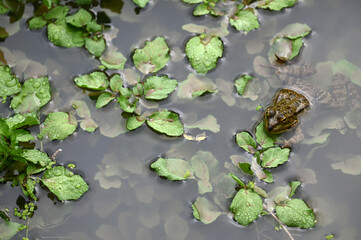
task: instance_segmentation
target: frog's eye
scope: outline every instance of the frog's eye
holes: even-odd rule
[[[275,111],[271,109],[267,109],[266,114],[267,117],[270,118],[274,117],[276,113]]]
[[[284,116],[283,115],[280,119],[280,121],[285,122],[286,122],[287,118]]]

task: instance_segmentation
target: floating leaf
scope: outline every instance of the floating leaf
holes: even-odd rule
[[[132,0],[133,2],[134,3],[141,8],[144,8],[149,1],[150,0]]]
[[[223,44],[219,37],[213,36],[209,36],[202,34],[203,35],[193,37],[187,41],[185,48],[185,53],[188,58],[191,65],[193,69],[194,69],[199,73],[205,74],[210,70],[215,68],[217,63],[218,58],[222,57],[223,53]]]
[[[203,2],[203,0],[181,0],[184,2],[190,4],[195,4]]]
[[[157,72],[161,69],[166,65],[170,58],[170,49],[165,41],[164,37],[158,37],[151,41],[146,41],[145,46],[139,49],[136,49],[133,56],[133,60],[134,64],[141,72],[145,74]]]
[[[263,171],[266,176],[265,178],[260,178],[260,180],[261,180],[268,183],[272,183],[274,180],[272,173],[266,170]]]
[[[80,122],[80,127],[84,130],[90,132],[94,132],[97,127],[98,129],[98,126],[91,117],[91,114],[86,102],[78,100],[73,100],[71,103],[72,107],[77,110],[76,111],[79,117],[85,118]]]
[[[101,56],[104,51],[106,47],[106,44],[104,39],[102,38],[97,39],[87,38],[85,41],[85,47],[89,52],[91,54],[97,57]]]
[[[69,136],[70,135],[76,130],[77,124],[76,120],[74,116],[64,112],[55,112],[53,113],[49,113],[43,124],[44,124],[38,136],[40,139],[46,136],[50,139],[52,140],[56,140],[57,139],[62,140]]]
[[[154,76],[149,76],[144,82],[144,97],[149,100],[161,100],[167,98],[170,93],[173,92],[177,85],[177,80],[168,78],[167,76],[160,76],[162,77]]]
[[[361,156],[355,155],[347,155],[349,156],[344,156],[341,158],[345,160],[341,161],[339,161],[335,163],[332,163],[331,166],[334,170],[340,170],[344,173],[347,174],[356,175],[360,175],[361,173]]]
[[[236,87],[237,92],[239,95],[243,95],[244,92],[247,86],[248,82],[252,79],[253,79],[253,76],[247,75],[244,75],[240,76],[240,77],[236,79],[234,84]]]
[[[134,115],[132,116],[127,119],[126,126],[127,130],[132,131],[130,130],[134,130],[138,128],[143,125],[144,121],[145,123],[145,119],[143,120],[141,120],[139,116]]]
[[[256,139],[259,144],[262,148],[266,148],[274,146],[277,136],[276,135],[272,135],[266,132],[263,121],[261,121],[257,126],[255,132],[256,130],[255,136],[256,134]]]
[[[361,70],[359,67],[344,59],[343,59],[332,65],[332,72],[333,74],[340,73],[346,76],[350,77],[351,81],[356,84],[360,86],[361,86]]]
[[[313,227],[315,223],[315,216],[312,209],[309,208],[303,200],[299,199],[293,199],[288,201],[287,200],[286,204],[276,206],[276,213],[278,218],[289,227],[299,227],[305,229],[309,229]]]
[[[44,16],[45,21],[46,20],[59,19],[64,19],[69,11],[69,8],[66,6],[57,6],[53,8]]]
[[[206,15],[210,13],[210,9],[209,11],[208,6],[206,3],[202,3],[202,4],[197,5],[193,12],[194,17],[195,16],[199,16]]]
[[[230,24],[234,27],[239,31],[243,31],[247,33],[248,32],[252,30],[257,29],[260,27],[257,16],[255,15],[254,10],[253,8],[247,8],[247,9],[236,12],[230,19]]]
[[[198,150],[197,154],[192,157],[190,161],[195,176],[201,180],[199,181],[198,182],[198,190],[200,194],[204,194],[205,193],[210,192],[214,189],[213,188],[209,181],[209,170],[207,165],[205,161],[204,160],[204,154],[207,154],[207,152],[199,151]]]
[[[277,35],[277,37],[285,37],[291,39],[296,39],[301,37],[301,38],[306,36],[311,32],[311,28],[306,24],[297,23],[293,23],[288,25],[280,31]]]
[[[5,102],[6,97],[17,93],[21,90],[21,86],[17,78],[13,73],[12,75],[11,69],[10,67],[5,65],[6,66],[0,66],[0,96]]]
[[[101,108],[105,106],[114,99],[115,99],[115,95],[114,97],[113,94],[109,92],[103,92],[102,95],[101,93],[97,99],[96,104],[96,108]]]
[[[90,13],[86,10],[82,8],[80,8],[76,13],[67,17],[66,18],[66,22],[76,27],[78,27],[80,28],[88,24],[92,19],[92,17]]]
[[[160,110],[162,111],[155,112],[151,115],[147,121],[146,121],[149,127],[150,127],[156,131],[163,133],[169,136],[180,136],[184,133],[183,126],[179,119],[179,115],[176,113],[166,110]]]
[[[214,204],[210,202],[207,198],[203,197],[198,197],[195,202],[191,205],[193,210],[193,214],[196,219],[204,223],[205,224],[209,224],[213,222],[219,217],[221,213]]]
[[[38,17],[33,17],[28,23],[29,29],[32,30],[41,28],[47,24],[47,21],[41,16],[36,16]]]
[[[290,149],[288,148],[281,149],[280,147],[275,147],[277,148],[271,148],[267,150],[263,153],[263,158],[261,163],[262,167],[267,168],[272,168],[282,164],[287,161],[288,161],[288,157],[290,152]]]
[[[17,113],[25,113],[34,112],[38,110],[43,106],[48,103],[51,99],[51,90],[48,77],[43,77],[41,78],[32,78],[25,81],[22,87],[20,92],[15,96],[13,98],[10,105]]]
[[[121,95],[117,98],[117,102],[118,102],[123,111],[130,113],[133,113],[135,110],[136,109],[138,100],[136,100],[132,103],[125,97]]]
[[[251,168],[251,164],[247,163],[239,163],[239,166],[243,172],[247,174],[252,175],[254,174]]]
[[[121,52],[115,51],[112,50],[108,48],[105,52],[100,58],[102,65],[109,69],[123,69],[126,61],[127,60]]]
[[[291,191],[289,197],[291,198],[295,193],[297,189],[301,184],[301,182],[299,181],[291,181],[289,184],[290,188],[291,186]]]
[[[257,144],[253,137],[249,132],[244,131],[239,133],[236,136],[236,141],[239,146],[248,152],[253,153],[254,153],[257,147]]]
[[[117,74],[113,75],[110,79],[110,89],[114,92],[120,92],[123,87],[123,80],[119,74]]]
[[[5,240],[9,240],[13,238],[18,232],[19,227],[20,229],[21,224],[16,222],[7,221],[0,223],[0,239]]]
[[[257,193],[250,189],[242,189],[237,192],[237,193],[233,199],[231,204],[230,206],[230,210],[234,215],[234,219],[240,224],[244,226],[245,226],[249,225],[252,221],[256,220],[261,213],[263,209],[263,203],[261,198]]]
[[[213,132],[216,133],[220,131],[220,126],[217,122],[217,119],[212,115],[206,115],[208,116],[190,125],[186,125],[186,128],[198,128],[201,130],[208,130]]]
[[[38,114],[34,112],[30,112],[32,113],[17,114],[12,117],[6,119],[6,123],[9,127],[11,129],[16,129],[20,128],[24,126],[31,126],[40,124],[40,122]]]
[[[82,29],[73,27],[68,25],[65,21],[66,20],[58,20],[54,23],[49,23],[47,29],[47,33],[49,41],[58,46],[69,48],[76,47],[82,47],[84,44],[85,40],[83,36],[84,33],[83,33]]]
[[[297,1],[298,0],[272,0],[270,1],[261,1],[257,6],[257,7],[265,9],[273,10],[274,11],[278,11],[283,9],[284,8],[292,7]]]
[[[268,54],[268,58],[271,63],[275,63],[278,59],[282,59],[280,60],[285,61],[289,60],[293,53],[292,48],[293,41],[286,38],[276,38],[273,42],[269,50]]]
[[[108,88],[109,82],[107,76],[104,72],[96,71],[93,72],[87,75],[84,75],[74,78],[74,81],[75,83],[78,87],[93,90],[104,90]]]
[[[36,149],[27,149],[23,151],[22,156],[23,157],[29,162],[33,163],[34,164],[38,164],[43,167],[47,166],[51,161],[51,160],[46,153]]]
[[[208,78],[200,77],[193,74],[189,74],[186,80],[180,83],[179,84],[177,96],[180,98],[189,99],[193,99],[202,95],[206,93],[213,93],[217,92],[217,86]]]
[[[63,201],[68,200],[76,200],[80,198],[89,188],[87,184],[80,175],[75,174],[62,166],[56,166],[44,172],[42,179],[42,183],[53,193],[57,196],[59,200]]]
[[[155,170],[159,176],[165,177],[170,180],[172,181],[177,180],[186,180],[192,177],[193,175],[193,170],[191,166],[187,161],[180,159],[171,158],[167,159],[161,158],[157,158],[159,159],[155,162],[151,164],[151,168]]]

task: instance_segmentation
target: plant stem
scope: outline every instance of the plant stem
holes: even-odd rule
[[[291,234],[286,227],[280,220],[272,211],[268,210],[268,209],[265,204],[263,204],[263,208],[279,223],[282,227],[282,228],[287,234],[290,238],[292,240],[294,240],[293,236]]]

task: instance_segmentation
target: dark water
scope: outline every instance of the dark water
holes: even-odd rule
[[[188,142],[180,138],[169,138],[158,135],[145,126],[133,132],[124,133],[114,138],[105,137],[99,129],[93,135],[78,129],[76,134],[64,140],[44,144],[44,150],[53,154],[59,147],[63,150],[56,158],[61,164],[76,163],[78,173],[82,175],[90,185],[90,190],[80,201],[63,203],[50,200],[46,191],[39,189],[38,209],[30,223],[30,239],[133,239],[140,240],[165,239],[214,240],[223,238],[231,240],[248,239],[289,239],[284,232],[273,230],[277,224],[270,216],[263,216],[247,227],[241,227],[233,221],[227,210],[214,222],[208,225],[194,220],[190,206],[199,195],[196,181],[177,183],[161,179],[148,167],[159,156],[169,157],[179,151],[187,160],[199,150],[210,151],[219,162],[219,171],[227,173],[224,163],[231,163],[230,155],[248,156],[234,143],[234,135],[241,130],[251,129],[261,114],[253,109],[258,105],[267,105],[276,89],[270,87],[268,96],[247,109],[249,101],[241,100],[232,89],[230,96],[236,103],[229,107],[222,99],[222,91],[190,101],[179,100],[174,92],[167,100],[159,103],[160,107],[180,112],[183,122],[191,124],[195,115],[198,120],[212,114],[220,126],[220,133],[207,132],[207,140],[199,143]],[[232,88],[234,77],[244,73],[255,73],[252,62],[256,56],[266,57],[271,37],[288,24],[298,22],[307,24],[313,29],[312,34],[306,38],[301,58],[313,64],[345,59],[361,67],[361,41],[360,16],[361,3],[357,1],[315,0],[304,0],[291,9],[277,13],[259,10],[261,28],[245,35],[229,27],[230,34],[222,38],[225,44],[225,54],[215,69],[206,75],[221,88]],[[360,155],[360,141],[355,132],[350,129],[343,135],[336,130],[329,130],[331,135],[327,144],[319,145],[298,144],[293,150],[289,162],[273,171],[276,183],[268,184],[258,183],[268,191],[277,186],[284,186],[291,180],[297,179],[306,171],[314,173],[315,179],[311,176],[299,191],[297,197],[303,198],[316,212],[318,220],[315,228],[309,231],[290,229],[295,239],[324,239],[325,235],[334,234],[337,239],[351,240],[360,238],[361,211],[359,207],[361,189],[360,175],[349,175],[333,169],[327,154],[338,154],[341,160],[348,153]],[[191,14],[193,7],[177,1],[159,0],[136,16],[133,3],[125,1],[121,15],[97,7],[97,11],[106,11],[111,17],[111,25],[120,31],[112,42],[127,58],[126,68],[133,68],[130,58],[133,49],[143,45],[145,40],[160,36],[165,36],[172,51],[172,61],[158,74],[167,74],[182,82],[193,71],[182,56],[185,42],[192,34],[182,30],[182,25],[192,23],[213,27],[220,26],[220,20],[212,17],[194,18]],[[16,56],[15,63],[27,58],[46,66],[53,90],[53,101],[45,108],[45,113],[56,110],[71,111],[70,98],[85,100],[91,109],[93,117],[100,125],[113,122],[118,126],[121,111],[112,105],[100,110],[94,108],[95,103],[71,82],[75,76],[88,73],[97,67],[98,61],[90,58],[85,49],[66,49],[52,46],[47,40],[45,31],[28,31],[25,20],[33,14],[30,4],[20,24],[20,31],[0,44]],[[21,192],[7,184],[0,186],[0,208],[13,208]],[[106,190],[98,179],[105,168],[113,171],[108,179],[114,186]],[[330,113],[316,113],[305,124],[305,128],[310,127],[319,119],[328,117]],[[249,46],[255,42],[265,46],[254,54]],[[18,76],[30,77],[19,68],[14,70]],[[188,133],[197,134],[203,131],[187,129]]]

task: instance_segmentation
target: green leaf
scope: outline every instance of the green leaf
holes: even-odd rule
[[[167,98],[170,93],[173,92],[177,85],[177,80],[168,78],[167,76],[160,76],[162,77],[155,76],[151,76],[147,78],[146,79],[144,83],[144,97],[149,100],[161,100]]]
[[[297,189],[301,184],[301,182],[299,181],[291,181],[289,184],[290,188],[291,186],[291,191],[289,197],[291,198],[295,193]]]
[[[253,137],[249,132],[244,131],[237,134],[236,135],[236,141],[239,146],[248,152],[253,153],[254,153],[257,148],[257,144]]]
[[[98,127],[98,124],[94,122],[94,120],[90,118],[86,118],[86,119],[81,120],[80,125],[81,129],[86,130],[84,131],[90,132],[90,133],[95,131]]]
[[[186,128],[191,128],[189,129],[196,128],[197,128],[201,130],[208,130],[213,132],[216,133],[220,131],[220,126],[217,122],[217,119],[212,115],[206,115],[208,116],[190,125],[186,125]]]
[[[83,37],[84,33],[80,28],[73,27],[65,22],[65,20],[58,20],[54,23],[49,23],[47,29],[47,33],[49,41],[58,46],[69,48],[76,47],[81,47],[83,46],[85,41],[84,36]]]
[[[267,170],[263,170],[263,171],[266,175],[266,178],[260,178],[260,180],[261,180],[268,183],[272,183],[274,180],[272,173]]]
[[[60,19],[65,19],[66,16],[69,11],[69,8],[66,6],[56,6],[47,13],[44,17],[45,20]]]
[[[144,88],[142,83],[136,83],[134,87],[132,88],[132,92],[135,97],[141,97],[144,93]],[[149,95],[150,94],[152,94],[153,89],[150,89]],[[151,100],[150,98],[149,100]],[[161,92],[161,89],[160,90]]]
[[[22,129],[18,129],[12,132],[12,137],[15,137],[17,143],[18,142],[28,142],[32,140],[34,140],[34,138],[29,131]]]
[[[62,166],[56,166],[44,172],[42,179],[42,183],[53,193],[57,196],[59,200],[63,201],[68,200],[76,200],[80,198],[89,188],[87,183],[83,179],[80,175],[75,174]]]
[[[153,113],[146,122],[147,122],[148,126],[152,128],[154,130],[158,132],[163,133],[169,136],[181,136],[184,132],[183,126],[179,119],[179,115],[177,113],[166,110],[161,110]]]
[[[44,125],[41,129],[40,133],[37,137],[41,139],[45,136],[52,140],[63,140],[70,135],[76,130],[77,124],[76,120],[74,116],[64,112],[56,112],[52,113],[49,113],[43,124]]]
[[[100,57],[104,51],[106,47],[106,45],[105,40],[102,38],[98,38],[100,39],[95,40],[91,38],[86,38],[85,43],[85,47],[89,52],[91,54],[95,56],[96,57]]]
[[[74,81],[75,83],[78,87],[93,90],[104,90],[108,88],[109,83],[107,75],[103,72],[97,71],[95,71],[87,75],[83,75],[75,78]]]
[[[102,32],[103,28],[103,26],[99,24],[94,20],[92,20],[87,24],[86,29],[87,31],[91,33],[97,33]]]
[[[234,27],[239,31],[241,31],[248,32],[252,30],[257,29],[260,27],[257,16],[255,15],[254,10],[255,9],[249,8],[248,9],[237,11],[230,19],[230,24]]]
[[[100,58],[102,65],[109,69],[123,69],[126,61],[127,60],[121,52],[107,50]]]
[[[91,4],[92,0],[75,0],[75,2],[79,5],[84,5]]]
[[[261,163],[262,167],[267,168],[272,168],[282,164],[287,161],[288,161],[288,157],[290,152],[290,149],[289,148],[285,148],[283,149],[279,147],[275,147],[277,148],[271,148],[267,150],[263,153],[263,159]]]
[[[232,202],[230,206],[230,210],[234,215],[234,219],[240,224],[244,226],[246,226],[250,224],[250,223],[258,218],[259,214],[261,214],[263,209],[263,203],[261,197],[254,191],[250,189],[242,189],[237,192],[237,193],[233,199]]]
[[[129,113],[133,113],[135,110],[136,109],[138,100],[136,100],[132,103],[126,98],[123,96],[119,96],[117,99],[117,101],[122,109],[124,111]]]
[[[186,180],[192,177],[193,175],[193,170],[189,163],[187,161],[180,159],[168,158],[170,159],[158,158],[155,162],[151,164],[151,168],[156,171],[159,176],[165,177],[169,180],[173,181],[178,180]]]
[[[243,188],[245,187],[245,185],[241,179],[240,179],[235,175],[231,173],[228,174]]]
[[[114,92],[120,92],[120,91],[123,87],[123,82],[124,82],[120,75],[118,74],[114,74],[110,79],[110,89]]]
[[[292,40],[292,53],[290,57],[289,58],[290,60],[297,56],[298,56],[299,53],[301,48],[303,45],[303,40],[300,36],[300,38],[295,38],[297,39]]]
[[[196,16],[201,16],[206,15],[210,13],[210,10],[208,9],[208,5],[204,3],[197,5],[193,12],[193,15]]]
[[[79,100],[72,100],[71,103],[72,107],[76,110],[77,115],[82,118],[90,118],[91,116],[90,110],[89,109],[86,103],[86,102]]]
[[[115,95],[114,97],[113,94],[109,92],[103,92],[97,99],[96,104],[96,108],[101,108],[105,106],[114,99],[115,99]]]
[[[10,217],[8,215],[5,211],[0,210],[0,218],[6,221],[10,221]]]
[[[18,79],[17,78],[13,73],[12,75],[11,69],[9,66],[5,65],[6,66],[0,66],[0,96],[5,102],[6,97],[17,93],[21,90],[21,86]]]
[[[40,120],[38,114],[34,112],[30,112],[32,113],[16,114],[12,117],[6,119],[6,123],[9,127],[11,129],[16,129],[20,128],[24,126],[31,126],[40,124]]]
[[[37,183],[36,181],[30,178],[26,178],[26,182],[23,182],[21,185],[22,190],[25,196],[27,196],[31,199],[37,200],[37,197],[35,195],[35,187]]]
[[[165,41],[164,37],[158,37],[151,41],[146,41],[145,46],[142,48],[136,49],[133,56],[133,60],[134,64],[142,73],[146,74],[150,73],[154,73],[165,67],[170,58],[170,49]]]
[[[39,29],[46,25],[48,21],[44,20],[43,16],[36,16],[38,17],[33,17],[28,23],[29,28],[30,30]]]
[[[18,232],[18,230],[21,225],[20,223],[13,222],[7,221],[6,222],[2,222],[0,225],[0,239],[3,240],[9,240],[13,238]]]
[[[209,70],[216,68],[218,58],[222,57],[223,53],[223,43],[219,37],[213,36],[209,36],[202,34],[203,35],[193,37],[187,41],[185,48],[185,53],[193,69],[200,73],[206,74]]]
[[[214,204],[204,197],[197,197],[196,201],[191,205],[193,210],[193,214],[195,218],[205,224],[209,224],[215,221],[221,214],[221,213]]]
[[[293,23],[288,25],[280,31],[277,35],[277,37],[285,37],[293,40],[301,37],[301,38],[306,36],[311,33],[311,28],[306,24],[297,23]]]
[[[298,0],[271,0],[269,1],[263,1],[258,4],[257,7],[265,9],[273,10],[274,11],[278,11],[283,9],[284,8],[292,7],[297,1]]]
[[[38,164],[43,167],[47,166],[51,161],[47,154],[44,152],[40,151],[36,149],[27,149],[23,151],[22,156],[23,157],[29,162],[33,163],[34,164]]]
[[[184,2],[190,4],[195,4],[203,2],[203,0],[181,0]]]
[[[290,59],[290,58],[293,54],[293,47],[292,49],[293,42],[292,40],[285,38],[277,38],[273,41],[268,53],[268,58],[271,63],[275,63],[278,59],[281,59],[282,61],[286,61]]]
[[[350,77],[350,78],[353,83],[358,85],[361,86],[361,69],[357,66],[350,62],[344,59],[335,63],[332,67],[332,72],[333,74],[340,73],[346,76]]]
[[[218,91],[216,86],[210,79],[198,76],[194,75],[196,74],[190,73],[192,74],[189,74],[186,80],[180,83],[179,84],[177,95],[179,98],[188,99],[193,99],[207,93],[214,93]]]
[[[286,204],[276,206],[276,214],[279,219],[288,226],[291,227],[297,227],[305,229],[309,229],[313,227],[315,223],[315,214],[314,214],[312,209],[309,208],[303,200],[299,199],[293,199],[291,200],[286,202]]]
[[[252,79],[253,79],[253,76],[247,75],[244,75],[240,76],[240,77],[236,79],[234,84],[236,88],[237,92],[239,95],[243,95],[244,92],[247,86],[248,82]]]
[[[141,8],[144,8],[149,1],[150,0],[132,0],[133,2],[134,3]]]
[[[247,174],[252,175],[254,174],[251,168],[251,164],[242,162],[243,163],[239,163],[239,166],[243,172]]]
[[[134,130],[138,128],[143,125],[144,121],[145,123],[145,119],[143,120],[141,120],[139,116],[134,115],[130,117],[129,117],[126,122],[126,129],[130,131]]]
[[[46,77],[42,77],[40,78],[32,78],[25,81],[22,87],[20,92],[15,96],[13,98],[10,105],[17,113],[27,113],[34,112],[38,110],[43,106],[47,104],[51,99],[51,88],[49,83],[49,79]]]
[[[275,135],[268,134],[265,129],[263,121],[261,121],[257,126],[255,131],[256,139],[258,143],[262,148],[266,148],[274,146],[277,136]]]
[[[76,27],[82,27],[88,24],[92,19],[92,17],[90,13],[86,10],[82,8],[80,8],[76,13],[67,17],[66,18],[66,22]]]
[[[330,234],[332,235],[329,235],[325,236],[325,238],[326,240],[330,240],[334,239],[334,235]]]

